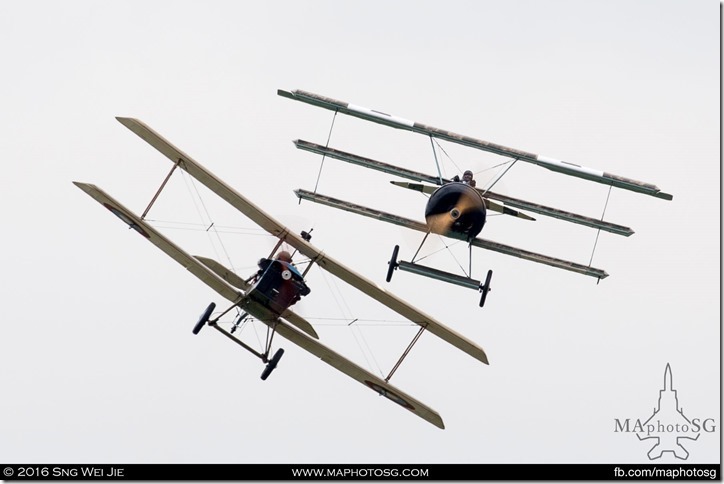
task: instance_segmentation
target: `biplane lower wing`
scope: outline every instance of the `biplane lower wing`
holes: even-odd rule
[[[285,324],[280,324],[275,327],[277,333],[319,358],[324,362],[363,384],[379,394],[387,398],[431,423],[439,428],[444,429],[444,425],[441,416],[431,408],[356,364],[330,349],[318,341],[314,340]]]
[[[194,257],[183,250],[105,192],[94,185],[80,182],[72,182],[77,186],[118,217],[130,227],[143,236],[180,264],[227,300],[236,303],[243,297],[243,293],[236,290],[214,272]]]
[[[544,264],[554,267],[601,279],[609,275],[603,270],[573,262],[544,255],[480,238],[476,238],[470,243],[474,246],[506,254],[527,260]],[[299,189],[294,192],[300,198],[361,215],[422,232],[429,232],[426,224],[378,210],[373,209],[305,190]]]
[[[326,363],[365,385],[374,391],[440,428],[445,428],[441,416],[435,411],[418,400],[393,386],[327,347],[311,337],[291,327],[285,320],[297,325],[300,320],[304,323],[300,329],[305,330],[305,325],[311,327],[307,321],[287,309],[280,321],[261,321],[267,324],[273,324],[278,334],[316,356]],[[234,277],[223,277],[218,274],[224,268],[219,263],[209,259],[191,256],[101,189],[93,185],[79,182],[73,183],[112,212],[137,232],[143,236],[225,298],[235,303],[243,299],[243,294],[235,290],[228,282]],[[223,329],[216,328],[230,338],[236,340],[234,336]],[[240,278],[241,284],[243,289],[248,289],[248,285]],[[207,263],[215,268],[207,267]]]
[[[411,321],[423,327],[428,331],[480,361],[488,365],[488,359],[483,349],[473,342],[387,291],[333,259],[289,230],[248,200],[201,165],[138,119],[118,117],[118,121],[135,133],[200,182],[269,233],[283,240],[324,269]]]
[[[231,286],[235,286],[246,292],[250,288],[247,283],[217,262],[207,258],[190,255],[131,211],[101,189],[94,185],[78,182],[72,182],[136,231],[147,239],[226,299],[236,304],[243,298],[244,293],[237,291]],[[318,335],[311,324],[303,318],[290,310],[286,310],[281,317],[311,336],[318,339]]]

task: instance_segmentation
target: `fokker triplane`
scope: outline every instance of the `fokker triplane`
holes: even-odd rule
[[[95,185],[79,182],[75,184],[129,226],[188,270],[229,302],[228,307],[219,313],[214,302],[207,306],[191,331],[196,335],[206,326],[212,327],[237,344],[257,357],[265,364],[261,378],[266,379],[275,368],[283,354],[282,348],[272,353],[272,345],[277,334],[316,356],[326,363],[438,427],[444,428],[442,419],[436,411],[389,383],[390,378],[424,331],[433,334],[483,363],[488,364],[487,356],[481,347],[337,261],[310,244],[310,233],[302,231],[299,235],[289,230],[141,121],[131,118],[116,119],[171,160],[173,167],[142,216],[137,215]],[[266,231],[278,239],[278,244],[267,257],[259,260],[257,272],[243,278],[214,259],[190,255],[149,223],[145,216],[176,168],[182,169]],[[311,292],[305,281],[307,272],[313,263],[419,326],[417,333],[386,378],[375,375],[319,342],[319,337],[311,323],[290,309],[297,301]],[[240,323],[251,316],[268,327],[267,337],[263,351],[257,351],[234,334]],[[304,272],[299,272],[292,262],[292,254],[280,249],[283,243],[310,260]],[[223,328],[219,319],[234,310],[238,311],[230,330]]]
[[[492,270],[488,270],[484,283],[471,277],[472,263],[467,274],[460,275],[417,264],[415,260],[430,233],[466,241],[471,253],[473,246],[495,251],[539,263],[593,277],[600,280],[609,276],[604,270],[578,263],[544,255],[477,237],[485,223],[488,210],[524,220],[536,220],[528,212],[551,217],[628,237],[634,232],[630,228],[598,219],[561,210],[494,192],[489,188],[501,178],[499,177],[487,188],[477,187],[470,170],[451,179],[443,178],[433,146],[438,175],[430,175],[303,140],[294,140],[295,146],[300,149],[407,179],[414,182],[391,181],[394,185],[421,192],[429,196],[426,204],[424,223],[303,189],[294,191],[299,198],[409,228],[426,234],[411,261],[398,260],[399,246],[395,246],[388,264],[386,280],[390,281],[395,270],[399,269],[477,290],[482,293],[479,304],[482,308],[490,287]],[[433,138],[447,141],[508,157],[513,160],[501,177],[518,161],[533,163],[553,171],[672,201],[672,195],[662,192],[657,186],[574,164],[507,147],[437,128],[371,109],[300,90],[291,91],[277,90],[280,96],[348,115],[399,129],[407,130]]]

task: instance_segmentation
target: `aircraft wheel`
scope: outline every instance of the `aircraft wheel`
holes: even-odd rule
[[[276,352],[272,358],[267,364],[261,376],[261,380],[266,380],[268,377],[276,367],[279,361],[284,353],[284,349],[279,348]]]
[[[393,250],[391,259],[388,263],[388,269],[386,279],[387,282],[390,282],[394,271],[398,267],[397,258],[399,251],[399,245],[396,245]]]
[[[201,329],[208,321],[210,316],[215,308],[215,303],[211,302],[204,312],[202,314],[193,329],[193,334],[198,334]]]
[[[484,304],[487,296],[487,293],[491,290],[490,287],[490,283],[492,278],[492,274],[493,274],[492,270],[489,270],[484,284],[481,288],[482,293],[479,305],[482,308]]]

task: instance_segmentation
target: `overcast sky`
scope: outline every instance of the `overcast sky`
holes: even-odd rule
[[[10,1],[0,2],[1,133],[4,300],[0,348],[0,462],[29,463],[643,463],[654,442],[615,430],[615,420],[648,420],[657,404],[667,363],[671,365],[678,401],[688,419],[716,418],[717,430],[685,443],[690,463],[720,462],[720,4],[712,0],[525,1],[210,1]],[[312,244],[483,346],[491,363],[485,366],[430,334],[424,334],[391,382],[440,412],[447,429],[439,430],[280,338],[274,341],[287,350],[276,372],[262,383],[260,362],[209,329],[194,337],[190,330],[207,303],[222,299],[71,184],[72,180],[94,183],[141,214],[172,165],[168,160],[115,120],[115,116],[138,117],[296,232],[314,227]],[[535,222],[491,215],[480,237],[585,264],[591,261],[611,275],[602,281],[483,250],[473,252],[473,277],[495,271],[485,309],[478,308],[476,292],[398,271],[389,285],[383,280],[394,244],[409,261],[422,234],[297,200],[291,190],[316,186],[321,157],[294,149],[294,138],[326,144],[333,113],[276,96],[279,88],[306,90],[466,135],[655,184],[675,197],[672,202],[614,188],[607,203],[608,187],[518,162],[494,188],[497,192],[598,218],[632,227],[636,234],[624,238],[594,230],[539,216]],[[295,308],[315,325],[324,343],[384,377],[415,334],[417,328],[316,267],[307,277],[312,293]],[[217,259],[247,277],[275,241],[186,176],[175,174],[149,215],[169,237],[193,253]],[[427,173],[436,171],[429,138],[339,115],[331,132],[330,146]],[[425,197],[388,184],[394,177],[327,159],[319,178],[318,192],[422,221]],[[509,159],[440,141],[439,155],[446,177],[470,168],[484,187]],[[435,240],[425,247],[428,265],[451,271],[467,266],[467,247]],[[255,346],[264,329],[250,324],[241,335]],[[666,453],[659,462],[683,462]],[[219,231],[203,231],[212,220]]]

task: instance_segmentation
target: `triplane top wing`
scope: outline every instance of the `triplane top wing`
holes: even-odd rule
[[[642,193],[667,200],[673,200],[673,195],[662,192],[655,184],[642,182],[571,163],[504,146],[468,136],[441,129],[375,110],[301,90],[287,91],[279,89],[277,93],[281,96],[377,123],[426,135],[474,148],[536,164],[550,170],[612,186]]]
[[[276,333],[318,357],[328,364],[438,427],[445,428],[440,415],[428,406],[389,383],[392,372],[385,379],[378,377],[317,341],[318,336],[309,322],[289,309],[293,301],[279,306],[277,297],[296,277],[303,278],[296,270],[286,270],[281,258],[269,260],[268,268],[245,280],[212,259],[190,255],[130,210],[99,188],[91,184],[74,182],[81,189],[230,302],[232,306],[221,314],[222,316],[236,307],[245,311],[238,316],[230,332],[220,327],[218,321],[221,316],[211,319],[215,304],[210,304],[193,330],[196,334],[206,323],[257,356],[267,365],[261,379],[266,378],[276,366],[283,353],[281,348],[270,359],[271,339]],[[325,254],[302,237],[293,233],[139,120],[128,118],[116,118],[123,124],[166,156],[177,166],[183,169],[271,234],[285,243],[296,249],[316,264],[420,326],[412,345],[425,329],[484,363],[489,363],[486,354],[479,346]],[[237,325],[249,315],[268,325],[272,331],[264,353],[257,352],[233,335]],[[273,278],[271,268],[279,266],[279,270]],[[298,290],[289,300],[300,297]],[[302,282],[297,281],[300,287],[305,287]],[[271,291],[261,288],[271,286]],[[407,352],[398,361],[397,367]]]

